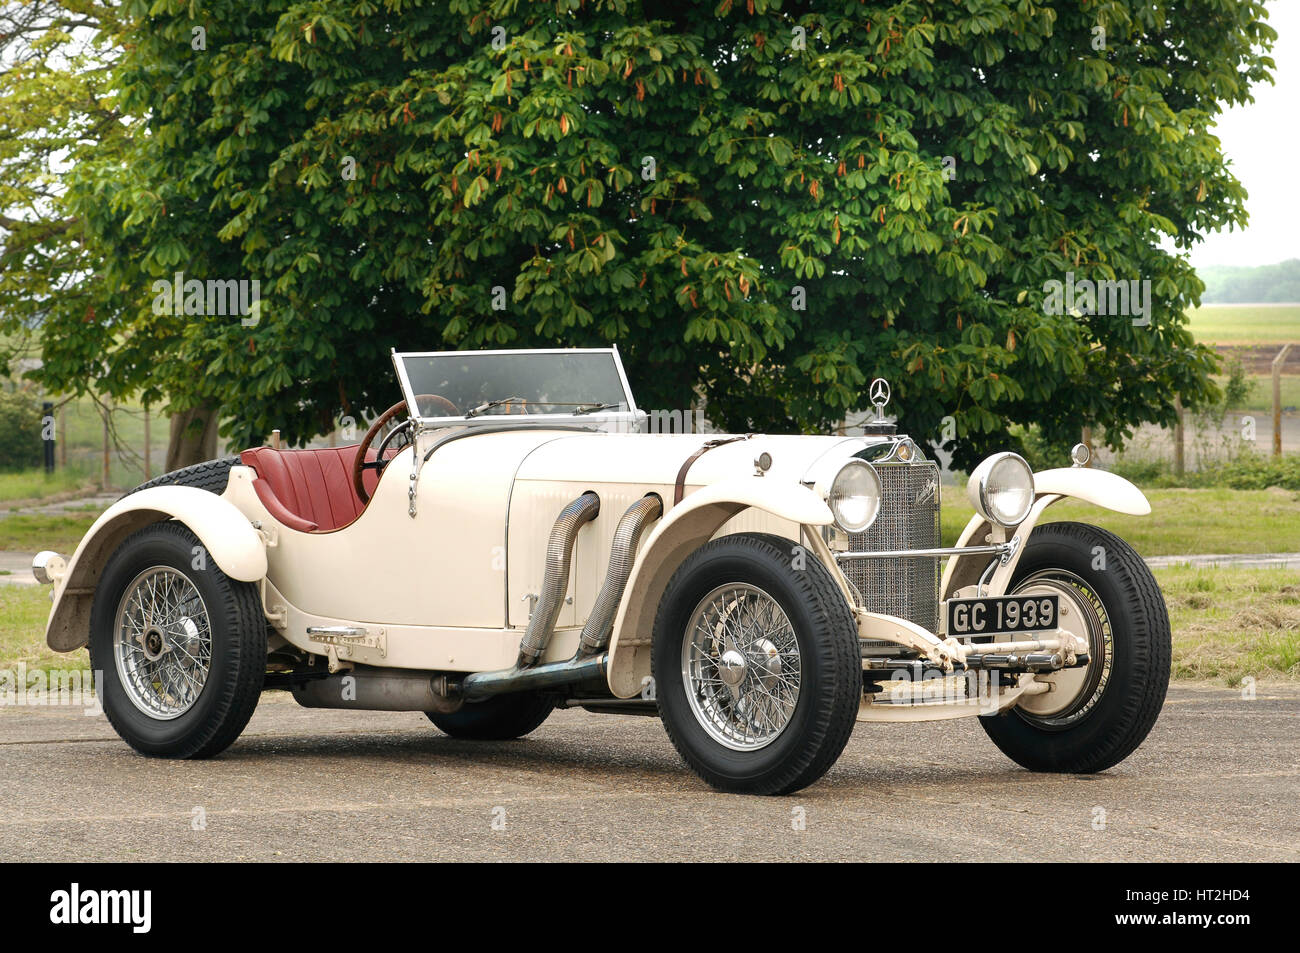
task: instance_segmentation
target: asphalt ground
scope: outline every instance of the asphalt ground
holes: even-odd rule
[[[302,710],[284,693],[268,693],[241,739],[222,756],[201,763],[139,757],[117,738],[105,719],[71,707],[0,707],[0,851],[5,860],[278,861],[752,860],[957,861],[1295,861],[1300,858],[1300,745],[1300,686],[1259,684],[1252,699],[1239,690],[1184,683],[1173,686],[1160,719],[1144,745],[1117,768],[1092,776],[1033,774],[1007,761],[972,719],[917,725],[859,725],[839,762],[820,782],[788,798],[723,795],[706,787],[680,761],[657,719],[560,710],[527,739],[504,743],[463,742],[442,735],[419,714]]]

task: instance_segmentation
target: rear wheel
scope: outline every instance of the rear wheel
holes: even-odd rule
[[[132,489],[125,496],[157,486],[186,486],[205,490],[218,494],[224,493],[228,483],[231,467],[241,464],[238,456],[230,456],[193,465],[163,474]]]
[[[696,773],[715,788],[738,793],[781,794],[797,791],[819,779],[839,757],[853,729],[863,691],[856,623],[847,602],[827,570],[814,560],[796,563],[792,541],[764,534],[735,534],[707,543],[684,561],[667,585],[655,621],[652,652],[654,686],[665,728],[678,751]]]
[[[1171,660],[1171,633],[1166,607],[1158,585],[1144,561],[1122,539],[1100,528],[1080,523],[1056,522],[1036,527],[1018,565],[1012,585],[1013,593],[1058,595],[1061,608],[1060,626],[1088,639],[1089,665],[1040,678],[1053,686],[1051,692],[1026,697],[1008,711],[979,721],[995,744],[1014,761],[1030,770],[1073,773],[1100,772],[1122,761],[1140,745],[1156,722],[1167,690]]]
[[[266,624],[255,585],[230,579],[206,557],[197,538],[182,524],[170,521],[154,524],[127,538],[110,557],[97,587],[92,608],[89,647],[92,670],[99,674],[104,712],[119,735],[140,753],[177,758],[206,758],[221,752],[239,736],[257,705],[266,670]]]
[[[479,702],[467,702],[454,713],[426,712],[427,717],[440,730],[449,736],[470,740],[507,740],[524,736],[536,729],[546,720],[555,707],[554,698],[535,692],[523,692],[495,696]]]

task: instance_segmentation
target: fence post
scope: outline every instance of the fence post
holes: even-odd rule
[[[54,403],[46,400],[42,405],[42,435],[44,470],[47,475],[53,474],[55,467],[55,432]]]
[[[151,424],[150,413],[147,403],[144,407],[144,479],[146,482],[151,479]]]
[[[1281,371],[1293,344],[1285,344],[1271,363],[1273,411],[1273,455],[1281,457],[1282,453],[1282,444],[1281,385]]]
[[[103,431],[101,485],[101,491],[106,491],[110,485],[110,431],[109,406],[106,402],[102,407]]]
[[[1093,458],[1095,455],[1093,450],[1092,431],[1091,426],[1083,426],[1081,433],[1081,442],[1086,446],[1089,456],[1089,461],[1085,466],[1091,467],[1093,464]]]
[[[1184,411],[1180,397],[1175,397],[1176,420],[1174,431],[1174,467],[1176,475],[1183,476],[1185,471],[1185,436]]]
[[[67,462],[66,419],[67,410],[65,406],[60,408],[58,419],[57,437],[56,440],[58,448],[59,462],[59,468],[66,468]]]

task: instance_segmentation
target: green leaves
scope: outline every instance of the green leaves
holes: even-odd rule
[[[1202,286],[1177,254],[1207,230],[1245,222],[1244,197],[1208,128],[1224,104],[1243,101],[1270,66],[1261,3],[1116,3],[1062,9],[1010,0],[952,4],[844,4],[810,13],[775,2],[686,5],[657,21],[627,2],[483,3],[476,0],[218,0],[204,5],[207,51],[192,50],[189,0],[131,0],[106,21],[112,72],[48,69],[9,84],[0,102],[0,167],[0,208],[20,208],[43,182],[12,144],[42,134],[77,157],[57,216],[76,225],[41,237],[33,225],[7,232],[0,313],[49,321],[45,374],[71,388],[88,379],[169,396],[175,404],[221,403],[232,439],[254,443],[275,427],[296,441],[396,401],[387,349],[619,343],[642,405],[672,409],[702,399],[714,424],[736,430],[822,431],[867,409],[866,381],[889,376],[906,430],[937,440],[952,417],[959,467],[1008,440],[1010,422],[1038,422],[1047,438],[1069,440],[1086,424],[1118,436],[1142,421],[1170,419],[1175,394],[1190,408],[1211,399],[1213,356],[1192,346],[1180,315]],[[181,269],[197,278],[260,278],[266,299],[261,323],[152,315],[148,282]],[[1151,280],[1151,323],[1043,311],[1045,281]],[[133,123],[98,127],[83,94],[86,87]],[[1093,30],[1104,13],[1107,48],[1093,48]]]

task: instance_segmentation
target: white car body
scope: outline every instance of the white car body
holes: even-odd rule
[[[908,679],[862,695],[858,721],[909,721],[990,715],[1072,684],[1075,653],[1086,662],[1087,636],[1062,618],[1055,630],[1035,633],[1028,642],[1003,634],[993,644],[1013,643],[1017,652],[1044,651],[1056,659],[1052,670],[1015,669],[990,699],[957,685],[993,646],[948,636],[939,610],[949,598],[1004,595],[1044,508],[1070,495],[1127,514],[1150,512],[1139,489],[1112,474],[1080,467],[1040,472],[1034,479],[1034,504],[1021,523],[1005,528],[977,514],[953,549],[932,552],[934,593],[898,594],[898,608],[854,587],[854,565],[896,586],[898,567],[926,566],[921,558],[906,556],[884,563],[846,552],[855,536],[839,531],[827,500],[833,479],[850,460],[874,459],[876,473],[895,466],[890,479],[937,524],[938,470],[911,441],[886,431],[866,437],[648,434],[628,391],[626,405],[588,418],[501,416],[411,422],[408,445],[392,456],[360,515],[338,527],[314,529],[268,500],[255,466],[233,465],[221,495],[189,486],[153,486],[129,494],[103,513],[69,559],[43,553],[37,573],[55,584],[46,640],[55,650],[70,651],[87,643],[95,591],[104,563],[128,535],[159,521],[179,521],[197,537],[195,568],[208,559],[232,579],[256,586],[267,625],[269,658],[293,656],[322,673],[389,671],[399,677],[437,677],[438,690],[449,692],[477,672],[514,679],[521,665],[521,642],[548,581],[548,546],[562,511],[585,493],[599,497],[599,515],[577,530],[553,627],[535,668],[564,671],[595,608],[614,556],[616,529],[628,508],[650,495],[662,502],[637,539],[598,668],[611,700],[631,700],[654,712],[651,661],[655,615],[670,579],[686,557],[709,541],[737,533],[767,533],[786,540],[792,560],[817,560],[830,575],[856,621],[865,672],[881,662],[901,672],[906,657],[954,687],[922,692]],[[679,470],[709,441],[716,443],[693,460],[678,491]],[[416,398],[396,355],[407,401]],[[911,473],[922,482],[897,483]]]

